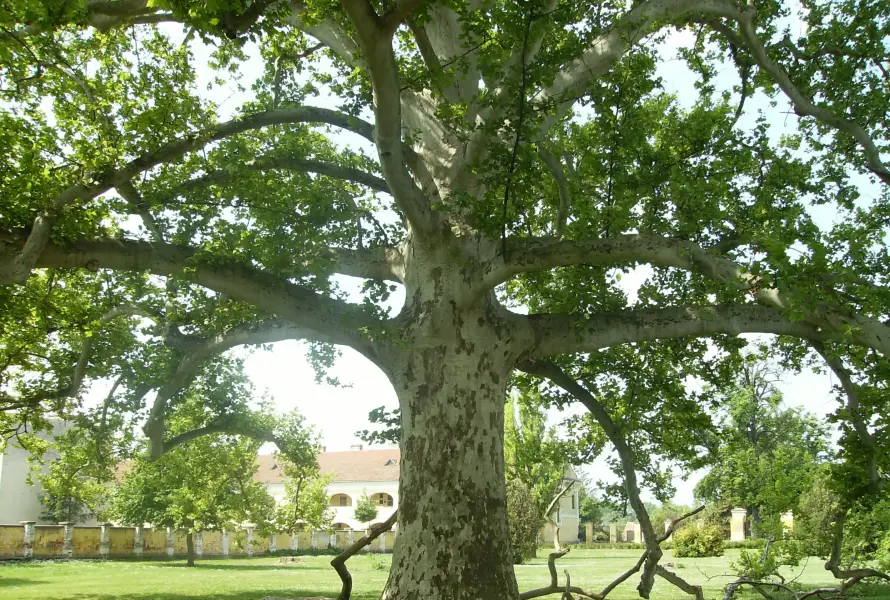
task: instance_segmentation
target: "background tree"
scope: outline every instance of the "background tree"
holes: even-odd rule
[[[225,369],[229,348],[306,339],[322,368],[336,356],[330,345],[349,345],[383,369],[399,396],[402,457],[398,538],[385,598],[516,598],[519,594],[510,562],[503,443],[504,399],[515,368],[542,378],[554,394],[583,402],[620,462],[624,492],[649,540],[638,592],[648,598],[657,574],[676,584],[678,575],[659,571],[660,552],[638,488],[666,475],[650,458],[664,455],[691,464],[702,450],[695,403],[667,388],[688,375],[704,374],[713,357],[737,353],[742,333],[775,334],[787,360],[800,366],[819,356],[845,381],[842,440],[848,508],[882,489],[888,466],[883,423],[868,427],[887,407],[888,308],[885,193],[890,175],[879,150],[887,143],[884,34],[888,6],[871,1],[810,2],[792,11],[781,3],[668,0],[598,5],[578,1],[488,2],[277,2],[197,3],[187,0],[51,4],[28,0],[3,11],[2,76],[0,257],[4,427],[41,425],[47,412],[76,411],[86,381],[121,375],[129,412],[147,412],[144,430],[155,460],[171,448],[174,407],[196,378]],[[198,45],[220,79],[230,80],[249,59],[263,65],[246,99],[231,111],[198,91]],[[679,54],[690,74],[685,102],[668,89],[657,68],[675,57],[664,44],[675,31],[696,33]],[[206,432],[244,426],[213,410],[195,427]],[[362,277],[367,283],[354,298],[342,295],[332,274]],[[627,290],[618,278],[643,265],[639,290]],[[396,316],[385,302],[399,283],[407,298]],[[330,97],[336,110],[311,106],[316,95]],[[785,114],[795,114],[782,132],[773,125]],[[668,386],[648,374],[667,371]]]
[[[533,496],[525,483],[516,479],[507,479],[507,501],[508,523],[510,530],[511,550],[514,564],[520,564],[527,560],[536,556],[537,541],[541,526],[541,512],[534,500]]]
[[[802,495],[812,488],[820,463],[826,459],[827,441],[826,427],[809,414],[799,409],[783,408],[781,395],[776,387],[781,373],[775,367],[752,356],[746,360],[737,380],[723,392],[726,396],[721,415],[721,430],[717,436],[712,468],[696,486],[696,496],[724,508],[743,507],[750,511],[753,537],[763,536],[778,539],[783,537],[781,515],[796,508]]]
[[[113,519],[129,525],[151,523],[153,527],[169,527],[185,530],[188,550],[188,566],[194,566],[194,534],[199,531],[222,528],[246,522],[267,526],[272,516],[274,501],[265,490],[263,485],[253,480],[256,469],[256,453],[260,444],[250,439],[223,435],[209,435],[188,443],[185,447],[173,450],[157,461],[150,462],[143,457],[135,461],[115,490],[109,512]]]
[[[363,493],[356,503],[354,510],[354,516],[359,522],[367,524],[376,518],[378,514],[378,507],[375,502],[368,497],[366,493]]]

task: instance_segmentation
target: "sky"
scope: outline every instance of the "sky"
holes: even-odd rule
[[[303,345],[296,342],[283,342],[274,345],[271,350],[236,351],[248,357],[245,370],[259,391],[270,393],[276,407],[283,412],[298,409],[320,432],[323,444],[328,451],[345,450],[361,442],[354,433],[367,427],[369,411],[381,405],[391,409],[398,405],[394,390],[382,372],[369,361],[353,350],[345,347],[331,374],[349,386],[337,388],[314,382],[314,372],[306,359]],[[787,374],[780,384],[787,405],[800,407],[819,415],[834,412],[836,404],[831,395],[832,379],[826,374]],[[675,93],[680,103],[689,105],[694,99],[693,77],[681,60],[675,58],[676,47],[693,43],[692,33],[670,35],[662,52],[666,60],[659,69],[667,91]],[[211,84],[206,97],[221,99],[220,118],[229,118],[249,95],[250,82],[261,72],[255,49],[249,52],[255,57],[242,67],[242,85],[248,89],[247,93],[238,92],[233,81],[217,86]],[[703,473],[694,473],[687,479],[675,478],[676,502],[690,505],[693,501],[693,488]],[[774,111],[773,133],[777,137],[796,124],[796,118],[781,101]],[[581,470],[594,481],[611,477],[601,460]],[[644,268],[622,278],[622,283],[631,296],[646,274]],[[717,79],[719,85],[726,87],[737,83],[735,68],[729,63]],[[830,208],[814,208],[814,216],[821,226],[830,226],[835,217]],[[198,71],[203,84],[210,84],[214,73],[206,68]],[[330,98],[321,97],[312,101],[313,105],[334,107]],[[749,100],[748,109],[767,105],[763,97]],[[173,39],[183,39],[184,33],[171,24],[169,33]],[[198,60],[206,60],[207,50],[193,43]],[[355,138],[338,137],[333,133],[332,138],[339,143],[355,145]],[[738,125],[742,128],[754,121],[749,109]],[[553,410],[549,416],[552,423],[558,423],[565,415]],[[343,277],[341,281],[342,287],[357,286],[357,280]],[[393,308],[397,309],[403,295],[401,288],[393,299]],[[365,150],[374,152],[367,144]]]

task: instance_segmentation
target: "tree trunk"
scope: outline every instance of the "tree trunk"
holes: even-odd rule
[[[390,375],[400,401],[402,430],[398,530],[390,575],[382,598],[389,600],[441,600],[516,599],[518,595],[508,534],[503,439],[506,386],[514,358],[503,315],[490,305],[474,310],[460,310],[447,298],[449,286],[442,284],[441,270],[433,269],[434,291],[427,300],[418,295],[407,302],[403,316],[413,316],[400,357]]]
[[[187,555],[187,567],[195,567],[195,554],[193,534],[190,530],[186,535]]]

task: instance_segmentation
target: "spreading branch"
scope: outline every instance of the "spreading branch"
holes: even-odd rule
[[[385,522],[371,526],[367,534],[355,542],[334,558],[330,563],[334,568],[341,579],[342,585],[338,600],[350,600],[352,589],[352,577],[346,566],[346,561],[381,535],[392,528],[396,521],[398,516],[398,510],[395,510]]]
[[[162,276],[179,275],[199,285],[253,305],[262,310],[288,320],[292,324],[303,329],[311,339],[354,347],[372,360],[376,360],[376,351],[364,331],[377,328],[382,324],[358,306],[324,296],[309,288],[289,282],[287,279],[246,264],[235,262],[215,262],[211,264],[196,264],[194,249],[177,245],[127,240],[99,240],[76,242],[67,247],[49,243],[34,265],[39,268],[77,268],[146,271]]]
[[[553,232],[556,239],[560,239],[563,237],[568,217],[568,213],[573,204],[570,190],[569,181],[564,168],[559,160],[548,150],[544,144],[539,144],[538,149],[539,156],[547,167],[554,179],[557,185],[559,200],[559,205],[556,218],[554,224]]]
[[[298,106],[281,108],[236,118],[200,133],[190,134],[134,159],[119,169],[98,176],[95,183],[79,183],[69,187],[54,198],[44,212],[37,218],[25,244],[21,251],[10,256],[0,257],[0,283],[25,283],[42,251],[49,241],[54,222],[63,209],[79,201],[89,200],[120,184],[124,186],[136,176],[156,166],[177,159],[210,143],[251,130],[277,125],[308,122],[329,124],[353,131],[369,139],[373,136],[372,128],[366,122],[346,114],[323,108]]]

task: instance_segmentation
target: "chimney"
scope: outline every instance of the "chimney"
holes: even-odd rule
[[[350,446],[350,449],[353,451],[360,451],[363,449],[363,445],[361,444],[354,444]]]

